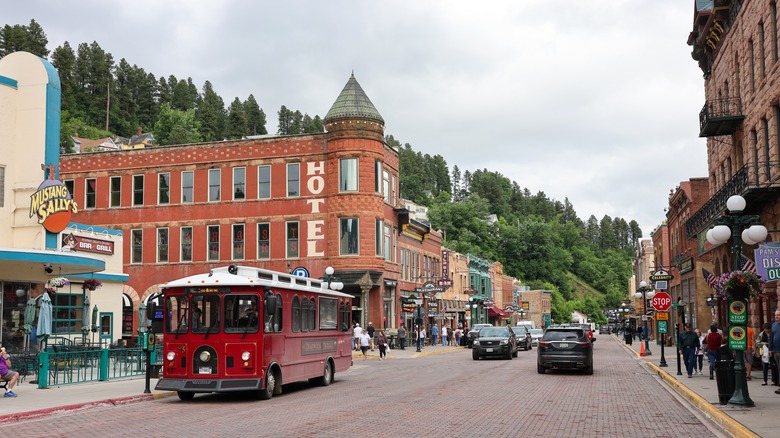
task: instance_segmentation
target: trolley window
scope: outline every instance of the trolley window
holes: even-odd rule
[[[257,333],[259,324],[257,309],[259,308],[258,303],[258,297],[255,295],[226,295],[224,301],[224,315],[223,319],[225,322],[224,332],[229,333]]]
[[[319,297],[319,330],[337,330],[338,306],[338,300],[333,298]]]
[[[185,296],[177,296],[167,296],[165,300],[166,318],[166,333],[183,333],[187,332],[187,321],[189,309],[189,299]]]
[[[219,320],[220,310],[220,301],[218,295],[194,295],[192,298],[192,309],[191,328],[193,333],[218,333],[220,330]]]

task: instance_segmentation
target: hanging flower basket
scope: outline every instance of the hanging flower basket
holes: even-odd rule
[[[59,288],[61,288],[70,283],[69,280],[63,277],[56,277],[49,280],[49,284],[54,287]]]
[[[102,286],[102,282],[96,279],[91,278],[84,281],[82,285],[82,289],[93,291]]]
[[[713,287],[721,299],[746,299],[750,297],[755,297],[762,293],[762,286],[764,282],[758,275],[750,271],[743,271],[739,270],[725,273],[720,276],[716,281]]]

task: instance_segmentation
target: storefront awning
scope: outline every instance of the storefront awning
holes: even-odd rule
[[[501,309],[497,307],[489,307],[488,310],[488,316],[491,317],[499,317],[503,319],[508,319],[509,317],[507,313]]]
[[[81,274],[88,274],[105,271],[105,261],[95,257],[65,252],[40,250],[25,250],[9,248],[0,248],[0,278],[9,280],[26,281],[46,281],[49,277],[66,276]]]

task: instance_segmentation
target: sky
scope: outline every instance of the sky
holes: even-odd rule
[[[28,24],[34,18],[46,32],[51,52],[66,41],[75,49],[79,44],[96,42],[118,62],[123,58],[158,77],[191,78],[200,89],[207,79],[227,103],[253,95],[267,115],[269,132],[276,133],[277,113],[281,106],[323,118],[352,73],[385,120],[385,132],[423,154],[441,155],[451,169],[495,171],[534,193],[541,192],[562,203],[567,197],[581,219],[608,216],[638,221],[645,238],[664,221],[670,190],[691,178],[707,176],[706,141],[698,137],[698,114],[704,104],[704,80],[686,42],[693,25],[694,0],[522,0],[463,1],[253,0],[212,1],[156,0],[112,1],[0,0],[0,25]]]

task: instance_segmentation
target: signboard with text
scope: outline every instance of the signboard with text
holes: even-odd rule
[[[780,279],[780,242],[771,242],[769,243],[759,245],[758,249],[754,250],[756,273],[766,281],[773,282]]]

